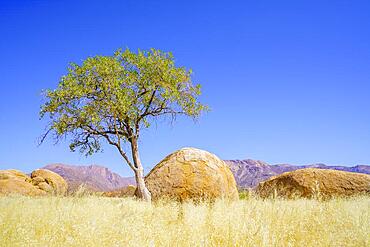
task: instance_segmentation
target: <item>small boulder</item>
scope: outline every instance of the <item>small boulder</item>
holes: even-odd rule
[[[0,170],[0,195],[19,194],[31,196],[36,196],[45,195],[46,193],[45,191],[41,190],[37,187],[32,184],[32,179],[25,174],[20,171],[16,170]]]
[[[49,185],[53,188],[53,193],[60,195],[62,195],[66,194],[68,187],[67,182],[58,174],[49,170],[43,169],[36,169],[38,170],[34,170],[31,174],[31,178],[40,181],[43,179]],[[46,186],[42,186],[45,187],[46,189]]]
[[[225,163],[216,156],[206,151],[193,148],[184,148],[169,155],[152,169],[149,174],[144,178],[148,189],[151,193],[153,201],[160,198],[169,198],[181,201],[191,200],[195,201],[206,200],[213,200],[217,198],[233,199],[234,200],[238,199],[238,193],[234,177],[229,168]]]
[[[302,198],[316,198],[327,199],[335,197],[345,197],[365,194],[370,195],[370,175],[342,171],[311,168],[307,168],[284,173],[277,176],[273,177],[266,181],[259,184],[256,189],[256,194],[263,198],[269,198],[278,197],[287,199]]]
[[[44,195],[57,194],[62,195],[66,193],[67,189],[67,184],[64,179],[57,174],[53,172],[46,170],[36,170],[32,172],[31,177],[20,171],[16,170],[0,170],[0,195],[19,194],[30,196],[39,196]]]

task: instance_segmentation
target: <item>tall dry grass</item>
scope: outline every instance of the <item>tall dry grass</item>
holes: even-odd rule
[[[338,199],[322,202],[311,200],[302,200],[286,201],[277,199],[264,201],[253,198],[230,203],[225,201],[218,201],[212,205],[206,204],[179,204],[172,202],[166,202],[149,204],[131,199],[107,198],[94,196],[31,198],[16,196],[0,198],[0,246],[116,246],[302,246],[370,246],[370,198],[366,197],[350,199]]]

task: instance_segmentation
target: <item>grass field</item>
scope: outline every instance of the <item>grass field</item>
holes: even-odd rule
[[[60,197],[34,198],[15,196],[15,197],[0,197],[0,246],[116,246],[316,246],[370,246],[370,197],[365,197],[350,199],[338,199],[325,202],[320,202],[313,200],[297,200],[293,201],[249,199],[231,203],[223,201],[219,201],[211,205],[205,204],[178,204],[173,202],[149,204],[130,199],[108,198],[90,196],[82,197]]]

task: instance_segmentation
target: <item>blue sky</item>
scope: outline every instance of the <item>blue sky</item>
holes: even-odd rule
[[[69,62],[79,63],[89,56],[98,55],[110,55],[119,47],[148,49],[152,47],[174,52],[177,64],[194,69],[194,81],[203,84],[202,101],[211,107],[212,111],[203,116],[197,123],[181,118],[173,125],[161,122],[144,132],[140,145],[142,160],[147,171],[167,154],[184,146],[193,146],[213,152],[223,159],[258,159],[273,163],[305,164],[318,162],[347,165],[370,164],[370,1],[182,1],[75,1],[2,1],[0,3],[0,137],[0,169],[15,168],[27,171],[51,163],[58,162],[72,164],[102,164],[123,175],[132,175],[115,149],[106,146],[105,152],[86,158],[78,153],[70,153],[67,141],[54,146],[50,141],[37,148],[37,140],[45,125],[38,117],[42,89],[56,87]]]

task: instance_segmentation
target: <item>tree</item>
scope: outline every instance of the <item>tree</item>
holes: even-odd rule
[[[69,66],[67,75],[62,77],[56,90],[45,91],[45,103],[41,106],[40,119],[48,117],[49,121],[45,132],[40,138],[40,145],[50,133],[56,142],[70,137],[70,151],[78,150],[82,153],[89,155],[102,150],[102,140],[114,146],[134,173],[137,185],[137,196],[147,201],[151,201],[151,195],[145,185],[143,167],[140,158],[138,144],[141,129],[148,128],[155,119],[168,116],[173,119],[178,115],[185,115],[196,119],[207,107],[197,101],[200,94],[200,85],[193,84],[191,77],[192,72],[183,67],[175,66],[173,54],[154,49],[147,51],[139,51],[135,53],[128,49],[116,51],[113,56],[101,56],[89,57],[80,65],[73,63]],[[125,145],[130,146],[129,151],[124,150]]]

